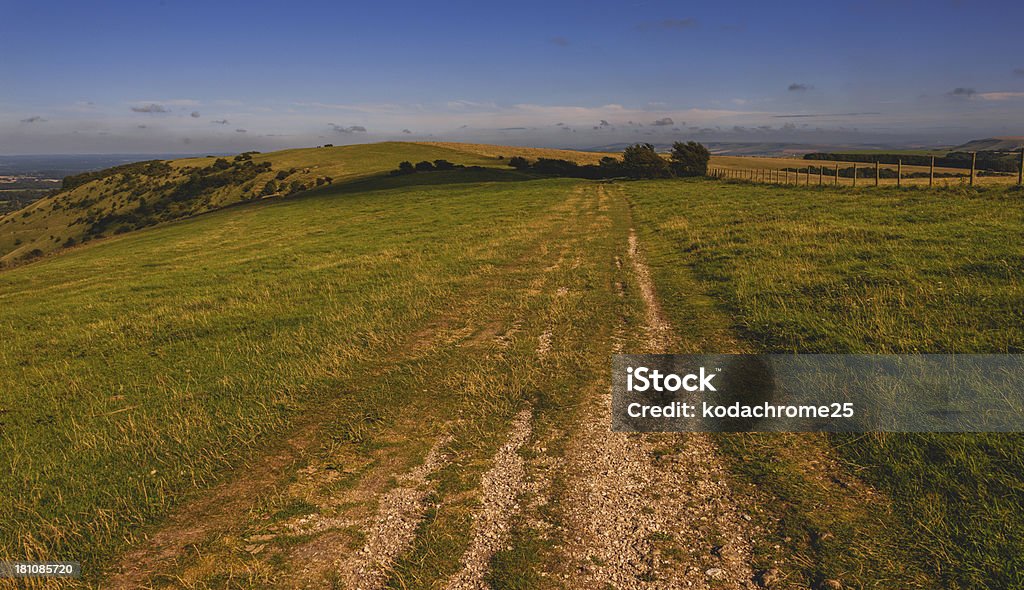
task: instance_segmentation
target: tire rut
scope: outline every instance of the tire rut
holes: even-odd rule
[[[510,529],[510,522],[519,510],[519,497],[523,489],[525,466],[520,450],[530,437],[532,430],[532,410],[524,409],[515,418],[507,440],[495,455],[493,466],[481,478],[482,500],[474,519],[471,541],[461,560],[461,570],[447,583],[448,590],[482,590],[486,589],[485,578],[491,557],[506,544]]]
[[[435,488],[429,480],[430,476],[444,467],[451,458],[443,449],[452,442],[450,437],[444,437],[435,443],[421,465],[398,477],[398,485],[381,497],[378,510],[372,522],[366,528],[366,540],[361,549],[342,560],[336,572],[339,578],[345,582],[345,587],[360,590],[375,590],[384,586],[390,574],[392,564],[411,547],[418,527],[426,515],[429,505],[428,499]],[[302,577],[310,578],[307,571]]]
[[[750,551],[753,526],[728,487],[726,473],[714,442],[705,434],[642,434],[610,432],[611,395],[608,391],[590,396],[589,408],[568,453],[568,501],[563,509],[567,528],[567,551],[575,567],[564,574],[572,587],[609,587],[625,590],[645,590],[659,588],[753,588]],[[645,305],[646,348],[653,352],[670,352],[674,339],[672,328],[661,311],[651,274],[643,258],[635,231],[630,230],[627,255]]]

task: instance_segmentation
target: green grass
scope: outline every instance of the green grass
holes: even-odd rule
[[[2,557],[74,557],[93,573],[146,523],[156,520],[198,488],[207,487],[286,430],[318,400],[340,400],[332,420],[358,438],[364,407],[350,380],[400,346],[430,318],[460,299],[460,290],[520,256],[529,225],[559,203],[570,182],[556,180],[525,184],[485,183],[411,187],[360,194],[324,194],[289,200],[252,204],[92,244],[68,254],[0,273],[0,378],[1,382],[0,504],[6,507],[0,535]]]
[[[472,361],[471,386],[483,380],[488,387],[473,386],[470,399],[480,390],[522,390],[534,413],[533,439],[544,441],[551,458],[564,455],[570,428],[579,420],[583,401],[603,386],[614,335],[623,320],[638,323],[643,316],[637,300],[617,298],[612,285],[629,271],[615,266],[614,259],[625,251],[629,219],[622,199],[594,196],[595,186],[583,182],[585,193],[566,198],[565,205],[544,222],[553,228],[541,243],[544,256],[520,261],[515,274],[523,277],[520,289],[503,295],[515,302],[520,328],[509,349],[497,355],[504,381],[488,368],[494,353]],[[438,508],[422,526],[412,551],[396,564],[389,586],[393,588],[432,588],[458,571],[459,561],[472,531],[473,512],[478,506],[477,490],[480,476],[503,439],[511,410],[496,411],[468,402],[462,406],[467,425],[456,431],[458,461],[438,474]],[[485,581],[493,588],[550,587],[556,573],[568,567],[549,531],[538,531],[520,514],[512,518],[509,544],[492,557]],[[538,338],[546,332],[553,344],[544,356],[537,352]],[[557,521],[558,500],[553,500],[542,518]],[[532,451],[526,447],[520,452],[528,459]],[[565,493],[556,482],[554,495]]]
[[[312,441],[294,462],[340,473],[336,480],[309,485],[294,471],[243,498],[245,508],[172,564],[173,574],[195,587],[266,583],[290,572],[289,550],[317,540],[315,535],[276,538],[259,560],[242,551],[243,539],[309,515],[372,515],[381,492],[421,459],[441,432],[451,435],[454,460],[432,476],[431,507],[410,552],[393,565],[391,587],[428,588],[453,575],[471,535],[480,479],[516,412],[532,406],[536,440],[544,440],[551,458],[564,456],[585,399],[603,390],[614,339],[634,347],[642,337],[643,305],[625,257],[628,230],[635,225],[664,309],[678,333],[681,352],[756,350],[786,352],[1020,352],[1024,347],[1024,222],[1021,192],[803,189],[704,181],[646,181],[604,185],[523,175],[486,156],[411,143],[280,152],[255,157],[348,181],[291,198],[255,202],[97,242],[0,274],[0,507],[0,559],[69,558],[84,561],[91,585],[100,583],[103,564],[173,510],[219,482],[234,479],[302,426],[314,425]],[[768,567],[784,546],[791,581],[810,586],[835,577],[854,587],[1008,587],[1024,585],[1024,485],[1020,436],[879,435],[852,437],[743,435],[718,438],[750,496],[771,499],[760,519],[774,534],[756,549],[757,565]],[[488,581],[494,588],[552,587],[566,564],[555,539],[524,516],[514,519],[508,546],[493,556]],[[373,176],[400,161],[439,158],[491,167],[393,177]],[[563,497],[570,473],[554,472],[550,496]],[[355,527],[339,532],[338,543],[356,548],[363,538]],[[557,505],[523,512],[557,523]],[[672,556],[686,540],[665,536],[663,554]],[[885,492],[870,496],[853,472]],[[554,343],[545,355],[537,351],[542,334]],[[319,495],[356,499],[333,505]]]
[[[182,185],[190,179],[185,167],[192,168],[191,172],[209,167],[218,158],[208,157],[170,161],[170,170],[154,176],[133,172],[128,176],[117,174],[88,182],[74,188],[40,200],[16,212],[0,217],[0,266],[18,264],[37,256],[33,251],[44,254],[64,249],[70,237],[77,244],[87,238],[106,237],[144,225],[151,225],[215,210],[259,197],[267,181],[275,180],[285,195],[293,182],[313,188],[319,178],[330,177],[336,184],[382,174],[394,169],[403,159],[414,162],[444,159],[456,164],[507,168],[504,161],[458,148],[458,143],[450,147],[401,142],[383,142],[378,144],[296,149],[253,155],[252,164],[269,164],[271,168],[254,175],[234,170],[239,178],[225,186],[187,189],[187,199],[165,201],[166,209],[152,210],[169,188]],[[132,221],[118,221],[90,230],[98,219],[129,216]],[[278,173],[288,173],[284,180],[276,180]],[[143,208],[141,198],[150,209]]]
[[[1020,353],[1024,348],[1024,196],[1017,190],[950,191],[797,189],[696,181],[691,183],[647,182],[626,185],[635,215],[653,252],[652,264],[660,292],[683,293],[696,284],[714,297],[705,314],[739,334],[752,349],[779,352],[877,353]],[[778,437],[723,437],[723,445],[738,458],[737,469],[780,496],[789,506],[780,534],[797,550],[810,550],[816,561],[797,568],[809,582],[849,565],[846,575],[862,581],[872,579],[852,566],[874,562],[910,586],[918,576],[912,571],[900,571],[897,555],[954,587],[1024,587],[1024,454],[1020,435],[874,435],[832,437],[841,459],[888,494],[901,526],[885,533],[886,507],[873,516],[842,505],[824,519],[814,516],[814,505],[830,504],[827,488],[802,474],[808,467],[802,454],[820,444],[811,437],[783,440]],[[863,529],[834,534],[832,546],[812,547],[816,532],[860,522],[879,530],[874,543],[863,543]],[[685,326],[685,305],[670,304],[665,308]]]

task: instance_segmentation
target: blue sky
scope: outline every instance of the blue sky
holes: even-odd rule
[[[1024,4],[1006,1],[862,2],[602,2],[183,2],[179,1],[27,2],[0,0],[0,153],[173,152],[231,151],[400,139],[427,139],[579,147],[678,139],[820,143],[954,143],[989,135],[1024,135],[1024,49],[1020,43]]]

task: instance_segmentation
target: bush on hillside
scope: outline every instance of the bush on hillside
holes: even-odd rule
[[[630,145],[623,151],[622,169],[628,177],[639,179],[644,178],[664,178],[669,177],[673,174],[666,160],[656,152],[655,148],[649,143]]]
[[[674,142],[671,157],[671,168],[674,175],[682,177],[703,176],[707,174],[708,163],[710,159],[710,151],[700,143],[690,141],[685,143],[681,142]]]

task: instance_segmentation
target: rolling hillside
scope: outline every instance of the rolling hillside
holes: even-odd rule
[[[265,154],[251,153],[229,158],[194,158],[170,161],[154,161],[120,166],[99,172],[79,175],[59,193],[0,219],[0,262],[13,262],[37,257],[55,250],[91,240],[206,212],[243,202],[292,194],[330,182],[337,182],[384,172],[403,160],[412,161],[446,159],[465,164],[487,164],[489,160],[470,153],[424,145],[394,143],[373,145],[299,149]]]
[[[246,202],[290,196],[313,189],[375,177],[394,169],[400,161],[448,160],[454,164],[508,170],[507,161],[513,156],[566,159],[582,164],[594,164],[613,153],[492,145],[433,142],[387,142],[378,144],[294,149],[268,153],[247,152],[233,157],[208,157],[139,162],[65,178],[63,190],[0,218],[0,267],[11,266],[87,242],[205,213]],[[796,169],[809,165],[802,159],[715,155],[710,161],[711,168],[742,171]],[[907,174],[927,172],[927,167],[903,166]],[[936,168],[938,174],[961,174],[959,169]],[[1007,183],[1014,179],[1008,176],[995,179]]]
[[[230,158],[192,158],[168,161],[153,161],[124,165],[98,172],[78,175],[65,182],[65,190],[0,219],[0,264],[30,260],[54,251],[85,242],[215,210],[243,202],[286,196],[321,186],[380,174],[393,169],[403,160],[414,162],[444,159],[456,164],[505,167],[503,159],[519,154],[535,157],[559,157],[589,163],[602,157],[594,153],[465,144],[427,144],[393,142],[365,145],[295,149],[264,154],[248,153]]]
[[[769,578],[812,589],[831,579],[845,587],[1013,587],[1024,553],[1019,436],[631,435],[609,432],[607,358],[617,352],[1019,352],[1023,346],[1020,197],[1005,189],[942,193],[762,186],[694,179],[608,183],[527,175],[485,167],[332,183],[287,199],[263,199],[103,240],[0,273],[0,436],[0,503],[11,517],[0,522],[0,559],[74,556],[86,565],[84,587],[465,588],[495,587],[750,588]],[[324,148],[263,155],[271,170],[325,155],[323,163],[301,174],[355,178],[403,159],[438,157],[488,163],[486,156],[434,146],[386,144],[353,148],[340,163]],[[160,187],[157,171],[210,167],[212,159],[147,165],[144,183]]]
[[[955,147],[951,151],[969,152],[992,151],[1017,151],[1024,147],[1024,137],[1018,136],[1006,136],[974,140]]]

